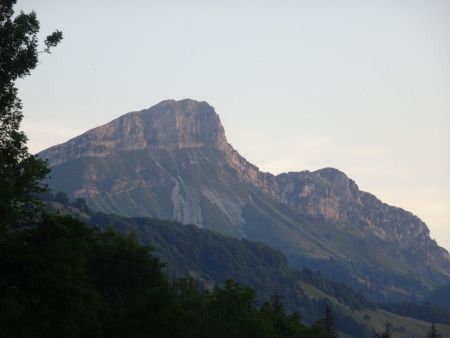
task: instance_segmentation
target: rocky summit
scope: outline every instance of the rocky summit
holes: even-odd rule
[[[371,194],[359,190],[356,183],[339,170],[327,168],[312,172],[308,171],[293,172],[276,175],[262,172],[240,155],[226,140],[224,129],[213,107],[207,103],[187,99],[182,101],[166,100],[148,109],[126,114],[102,126],[93,129],[64,143],[42,151],[39,156],[48,160],[52,170],[49,184],[54,191],[63,191],[73,198],[84,198],[90,207],[95,210],[127,216],[146,216],[175,220],[214,230],[226,235],[264,242],[284,252],[293,267],[308,266],[322,271],[330,277],[346,282],[377,300],[400,299],[424,294],[431,288],[450,281],[450,255],[430,238],[427,226],[410,212],[385,204]]]

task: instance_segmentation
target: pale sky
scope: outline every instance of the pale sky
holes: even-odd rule
[[[37,152],[68,139],[130,111],[147,108],[165,99],[190,98],[210,102],[220,116],[230,143],[247,159],[264,170],[275,174],[286,171],[314,170],[324,167],[336,167],[355,180],[361,189],[373,193],[385,202],[411,211],[427,223],[439,244],[450,250],[450,0],[332,1],[213,1],[19,0],[20,8],[36,10],[44,35],[57,28],[64,32],[64,40],[51,55],[43,55],[37,69],[19,84],[25,115],[23,126],[30,139],[30,151]]]

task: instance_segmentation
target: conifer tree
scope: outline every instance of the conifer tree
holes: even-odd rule
[[[386,320],[385,326],[385,330],[381,336],[381,338],[390,338],[392,337],[391,332],[391,324],[387,321]]]
[[[440,338],[441,336],[436,327],[435,323],[433,322],[432,321],[431,327],[426,337],[427,338]]]
[[[323,321],[323,325],[325,333],[327,338],[338,338],[339,336],[335,327],[335,321],[333,312],[331,307],[328,303],[325,308],[325,316]]]

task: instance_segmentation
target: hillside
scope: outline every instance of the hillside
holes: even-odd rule
[[[202,287],[211,288],[217,283],[222,284],[230,277],[243,284],[254,287],[258,293],[258,299],[263,300],[270,299],[273,293],[277,292],[288,311],[297,311],[308,324],[321,318],[326,302],[333,304],[338,329],[350,337],[361,338],[370,337],[373,330],[381,333],[387,320],[391,323],[395,337],[424,337],[430,325],[430,323],[397,315],[377,308],[360,294],[343,285],[329,280],[319,273],[308,270],[296,271],[289,268],[285,257],[280,253],[263,244],[249,241],[230,238],[189,225],[182,225],[176,222],[145,218],[128,218],[97,213],[89,221],[90,225],[104,229],[108,228],[123,234],[134,232],[141,243],[152,246],[162,261],[167,263],[166,271],[174,278],[190,276],[196,280]],[[438,324],[439,329],[443,336],[450,335],[450,326]]]
[[[427,295],[426,300],[431,303],[444,307],[450,310],[450,284],[448,285],[442,286],[433,290]]]

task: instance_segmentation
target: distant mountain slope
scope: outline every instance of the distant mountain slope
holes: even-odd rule
[[[426,300],[431,303],[434,304],[441,306],[449,310],[450,310],[450,284],[443,286],[433,290],[427,295]]]
[[[287,308],[293,311],[299,308],[305,295],[302,291],[300,282],[314,283],[319,288],[328,294],[340,299],[342,303],[354,309],[374,307],[366,298],[343,284],[331,281],[319,273],[306,269],[301,272],[290,269],[285,256],[280,252],[275,250],[264,244],[243,239],[236,239],[190,225],[185,225],[172,221],[167,221],[151,218],[129,218],[101,213],[96,213],[89,219],[88,224],[101,229],[111,229],[120,234],[135,233],[142,244],[150,245],[155,249],[155,253],[164,261],[168,263],[167,269],[168,275],[178,278],[191,275],[207,288],[217,283],[223,283],[230,277],[241,283],[255,287],[263,300],[270,299],[274,291],[282,295]]]
[[[450,255],[430,238],[427,226],[411,213],[385,204],[372,195],[360,191],[355,183],[340,171],[330,168],[309,172],[288,173],[276,176],[261,172],[236,152],[226,140],[224,130],[214,109],[205,102],[168,100],[148,109],[127,114],[103,126],[91,130],[63,144],[52,147],[38,154],[48,160],[52,170],[51,187],[56,191],[62,190],[73,197],[84,197],[92,209],[127,216],[148,216],[190,223],[231,236],[264,242],[284,252],[294,267],[308,266],[321,269],[329,276],[359,288],[374,299],[401,299],[415,293],[419,296],[431,288],[448,282],[450,274]]]
[[[263,244],[249,241],[230,238],[189,225],[184,226],[175,222],[144,218],[128,218],[98,213],[88,220],[91,225],[103,229],[108,228],[123,234],[134,232],[142,243],[153,246],[157,255],[168,264],[167,271],[173,277],[191,276],[205,287],[211,287],[217,283],[223,283],[229,277],[243,284],[254,287],[258,292],[259,300],[269,300],[273,292],[277,292],[288,310],[300,312],[304,320],[309,323],[317,320],[322,316],[326,300],[334,305],[337,327],[348,336],[358,338],[372,337],[371,331],[382,332],[386,320],[392,324],[395,337],[424,337],[430,325],[429,323],[400,316],[376,308],[360,294],[341,284],[328,280],[322,275],[308,270],[296,271],[289,268],[285,257],[279,252]],[[441,334],[450,334],[450,326],[438,325]]]

